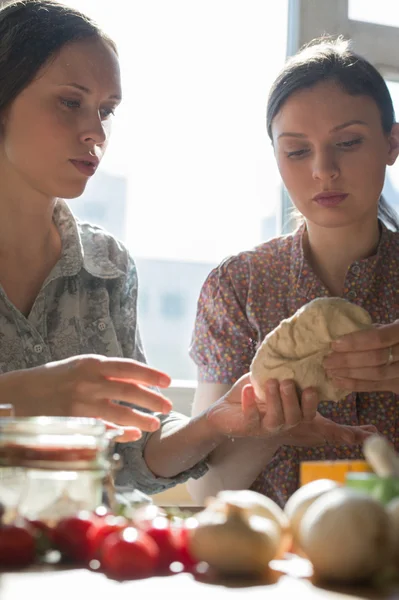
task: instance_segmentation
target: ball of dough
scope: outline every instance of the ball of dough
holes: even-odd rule
[[[259,400],[265,400],[265,385],[267,380],[273,378],[279,380],[291,379],[295,381],[299,392],[308,387],[317,388],[321,400],[329,400],[337,402],[347,396],[349,392],[335,388],[327,376],[322,364],[325,357],[330,351],[330,343],[341,336],[350,333],[371,328],[372,322],[369,313],[364,309],[341,298],[318,298],[302,307],[291,317],[282,321],[276,328],[267,335],[256,353],[251,365],[250,372],[251,381]]]

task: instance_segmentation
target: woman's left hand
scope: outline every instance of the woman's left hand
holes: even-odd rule
[[[399,319],[392,324],[376,326],[372,329],[345,335],[332,343],[332,352],[324,361],[324,366],[328,375],[332,378],[336,387],[355,392],[368,391],[372,392],[379,391],[388,391],[399,395]]]

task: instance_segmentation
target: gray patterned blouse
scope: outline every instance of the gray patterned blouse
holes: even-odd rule
[[[124,246],[101,228],[76,220],[65,202],[59,199],[56,204],[53,218],[62,239],[62,256],[44,283],[27,318],[11,305],[0,285],[0,373],[33,367],[72,356],[91,353],[114,357],[125,357],[145,362],[136,317],[138,283],[135,264]],[[143,457],[143,450],[150,434],[144,433],[140,441],[118,444],[117,450],[122,455],[124,466],[119,473],[117,483],[121,486],[132,486],[152,495],[192,477],[197,479],[207,471],[205,461],[171,479],[156,477],[147,467]],[[160,415],[162,426],[181,417],[173,412],[166,416]]]

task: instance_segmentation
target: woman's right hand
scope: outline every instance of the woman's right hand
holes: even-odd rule
[[[266,401],[261,401],[256,398],[254,389],[249,382],[249,375],[245,375],[236,383],[226,395],[208,409],[207,417],[209,424],[219,432],[231,437],[258,437],[269,438],[271,442],[279,446],[283,445],[302,446],[314,446],[327,444],[340,445],[361,444],[370,435],[376,432],[375,426],[356,426],[342,425],[324,417],[316,411],[320,400],[316,391],[311,388],[304,390],[299,401],[294,382],[289,380],[281,382],[272,379],[267,382],[265,393]]]
[[[140,407],[154,412],[167,413],[171,410],[172,404],[168,399],[146,386],[168,387],[171,379],[164,373],[132,359],[110,358],[98,355],[82,355],[24,370],[11,372],[0,376],[0,396],[3,401],[13,404],[16,416],[56,416],[89,417],[102,419],[111,427],[119,426],[125,431],[119,441],[138,440],[142,431],[156,431],[160,424],[159,419],[153,415],[141,412],[135,408]],[[121,401],[134,405],[135,409],[119,405],[114,401]]]

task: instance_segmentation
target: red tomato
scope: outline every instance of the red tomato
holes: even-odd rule
[[[105,574],[112,578],[121,580],[126,579],[134,579],[148,577],[155,573],[159,554],[159,550],[154,540],[145,533],[133,527],[128,527],[120,532],[110,534],[104,541],[102,548],[102,567]]]
[[[181,543],[180,538],[180,532],[172,526],[170,522],[166,517],[158,516],[144,529],[145,533],[151,537],[156,543],[159,549],[158,570],[167,570],[171,563],[179,560]]]
[[[88,532],[88,538],[90,546],[90,550],[91,558],[101,558],[101,550],[104,540],[112,533],[118,532],[127,527],[128,521],[123,517],[117,517],[112,515],[108,515],[103,517],[90,528]]]
[[[60,551],[64,557],[75,562],[87,562],[91,557],[91,547],[89,537],[89,530],[97,524],[97,518],[89,513],[82,513],[72,517],[68,517],[60,520],[54,529],[53,536],[53,540],[55,545]]]
[[[32,532],[25,528],[13,525],[0,526],[0,567],[19,567],[26,566],[33,563],[35,559],[35,537]]]

